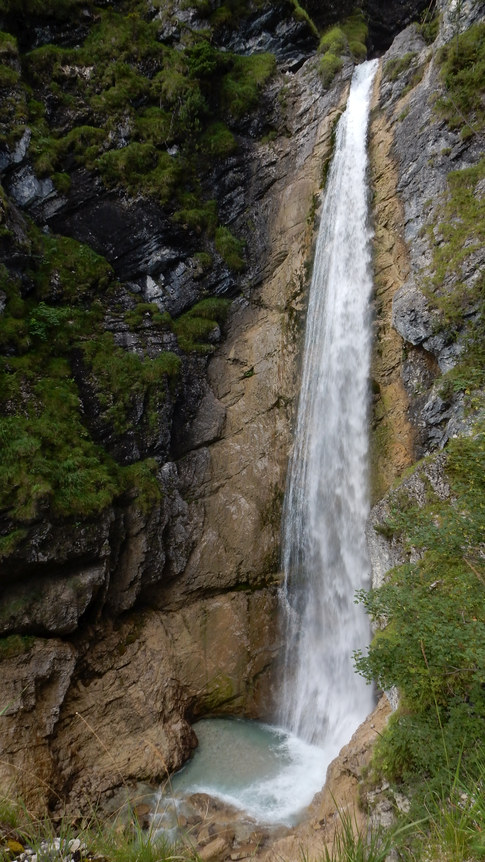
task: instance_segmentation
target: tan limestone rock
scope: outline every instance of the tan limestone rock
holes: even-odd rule
[[[384,115],[380,113],[374,116],[370,130],[370,160],[374,193],[374,252],[376,317],[374,347],[371,370],[375,394],[371,443],[371,460],[372,496],[374,501],[380,498],[404,469],[413,462],[413,432],[408,417],[408,399],[402,380],[403,341],[392,325],[392,302],[394,295],[406,280],[409,272],[408,254],[403,234],[404,215],[397,193],[398,174],[392,158],[393,133]],[[375,94],[379,92],[381,73],[379,69],[375,86]]]
[[[12,787],[20,787],[23,792],[23,800],[29,811],[33,811],[47,799],[53,802],[59,799],[59,785],[50,748],[50,740],[56,728],[62,703],[69,686],[75,665],[75,650],[68,644],[53,638],[48,640],[37,639],[19,644],[18,652],[2,660],[2,732],[0,748],[0,785],[5,793]]]

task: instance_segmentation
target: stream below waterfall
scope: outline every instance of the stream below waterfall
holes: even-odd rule
[[[365,523],[369,512],[367,470],[369,382],[371,339],[370,303],[372,288],[366,142],[371,92],[377,61],[368,61],[355,69],[347,105],[337,127],[335,151],[322,207],[308,307],[301,388],[293,454],[290,463],[283,518],[282,558],[285,581],[281,591],[282,623],[286,644],[276,727],[237,719],[204,719],[194,726],[200,745],[190,762],[172,779],[171,792],[175,797],[205,792],[245,812],[260,823],[294,824],[324,783],[327,767],[373,708],[373,692],[354,671],[352,651],[366,647],[370,629],[362,608],[354,603],[355,591],[368,585],[369,569],[365,539]]]

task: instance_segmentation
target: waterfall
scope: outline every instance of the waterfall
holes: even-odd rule
[[[360,65],[355,71],[347,105],[338,125],[335,151],[322,212],[311,285],[296,438],[285,499],[283,549],[285,580],[282,596],[287,632],[284,679],[277,727],[218,718],[205,719],[194,726],[201,743],[190,763],[172,779],[168,808],[177,803],[177,794],[206,793],[245,811],[262,823],[295,823],[322,784],[327,766],[373,707],[372,691],[353,671],[352,652],[368,642],[368,622],[361,608],[354,604],[354,591],[367,583],[369,572],[364,533],[368,509],[367,478],[367,425],[371,327],[369,301],[371,293],[370,240],[366,183],[366,136],[371,88],[377,60]],[[170,814],[162,804],[164,818]]]
[[[378,61],[369,61],[356,67],[345,112],[338,122],[335,149],[322,210],[309,298],[298,418],[284,507],[282,556],[285,579],[282,596],[287,636],[279,723],[296,735],[325,749],[328,764],[374,706],[372,691],[353,670],[352,651],[368,643],[368,622],[362,608],[354,603],[354,592],[368,583],[369,569],[364,530],[368,511],[368,417],[371,328],[370,300],[372,288],[366,141],[372,83]]]

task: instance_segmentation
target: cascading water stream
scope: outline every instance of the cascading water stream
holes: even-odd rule
[[[369,301],[371,292],[370,241],[366,179],[366,141],[371,88],[377,61],[371,61],[356,68],[346,108],[339,122],[334,155],[322,212],[309,299],[302,382],[295,443],[285,502],[283,552],[285,583],[282,595],[287,632],[284,675],[278,727],[225,719],[207,719],[195,726],[200,745],[192,761],[171,781],[175,799],[161,809],[160,828],[167,830],[180,796],[203,792],[219,798],[247,812],[261,822],[292,824],[324,783],[327,766],[372,708],[372,692],[353,671],[352,651],[367,644],[369,627],[363,611],[353,603],[355,590],[367,583],[369,568],[363,531],[367,515],[367,418],[371,331]]]
[[[369,569],[364,532],[368,509],[367,451],[368,447],[368,389],[371,343],[371,320],[369,305],[372,288],[369,221],[366,178],[366,141],[371,88],[377,60],[356,67],[346,109],[338,124],[335,149],[322,212],[309,299],[297,427],[284,508],[283,530],[284,606],[287,631],[284,674],[279,723],[303,739],[323,747],[330,762],[372,708],[372,691],[353,671],[352,650],[363,647],[368,639],[368,622],[362,609],[354,603],[355,590],[367,584]]]

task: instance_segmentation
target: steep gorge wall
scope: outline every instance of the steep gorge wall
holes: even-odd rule
[[[184,358],[177,396],[165,399],[152,437],[136,432],[147,407],[141,398],[133,406],[137,422],[119,438],[107,434],[101,411],[90,415],[91,427],[124,463],[141,456],[155,456],[161,498],[141,506],[132,487],[98,518],[56,520],[45,506],[26,525],[28,536],[5,561],[3,634],[20,633],[24,639],[9,641],[2,663],[5,702],[0,769],[1,785],[21,789],[30,804],[69,798],[71,810],[108,798],[122,782],[157,781],[182,763],[194,743],[189,719],[214,710],[261,716],[271,699],[271,666],[278,649],[276,610],[279,518],[295,400],[304,293],[323,166],[331,150],[332,130],[351,70],[346,66],[334,89],[324,92],[313,61],[288,54],[283,64],[295,64],[292,72],[280,71],[261,97],[265,119],[250,121],[258,128],[239,128],[240,151],[217,164],[210,180],[220,189],[219,208],[237,235],[246,238],[248,269],[237,277],[218,259],[211,275],[202,276],[196,258],[196,232],[171,224],[155,205],[107,190],[79,169],[67,203],[35,181],[24,142],[8,155],[4,224],[26,245],[25,209],[45,226],[69,232],[81,240],[92,239],[92,224],[101,225],[97,248],[107,255],[115,237],[111,260],[120,279],[104,322],[120,347],[152,357],[176,348],[174,333],[153,326],[149,312],[136,328],[126,322],[126,312],[134,311],[130,290],[176,315],[206,292],[241,293],[232,305],[226,322],[209,336],[217,347],[211,358],[195,354]],[[427,252],[420,238],[418,213],[445,188],[446,171],[476,158],[474,139],[465,146],[435,118],[428,98],[440,85],[432,54],[414,28],[399,37],[384,62],[413,53],[408,72],[423,69],[423,78],[404,95],[408,73],[391,82],[382,76],[380,104],[372,125],[372,165],[375,187],[378,352],[375,359],[375,497],[379,497],[418,453],[444,443],[462,421],[458,401],[441,409],[433,386],[439,362],[450,356],[449,345],[433,342],[432,320],[419,314],[419,335],[410,334],[406,321],[424,306],[412,283]],[[82,363],[73,360],[85,412],[97,403]],[[380,532],[373,535],[375,570],[389,567],[389,548]],[[258,140],[269,125],[276,133],[269,142]],[[406,362],[402,364],[402,337],[409,341]],[[429,104],[428,123],[422,123],[422,104]],[[470,22],[478,7],[470,4]]]
[[[372,166],[375,208],[376,320],[377,334],[373,368],[375,399],[373,426],[373,461],[374,501],[384,496],[372,515],[373,525],[382,527],[400,493],[397,481],[404,471],[422,457],[443,450],[451,439],[471,433],[482,413],[480,389],[470,398],[474,377],[480,380],[480,372],[464,360],[462,384],[453,385],[453,376],[467,350],[481,312],[476,290],[483,264],[483,249],[476,248],[472,224],[461,241],[471,247],[470,255],[457,262],[441,231],[454,230],[444,207],[450,196],[449,172],[465,172],[480,162],[484,132],[463,135],[464,116],[452,128],[437,107],[446,96],[439,55],[440,47],[484,18],[479,3],[464,3],[458,11],[447,1],[439,5],[440,25],[434,42],[428,46],[416,24],[404,29],[382,59],[382,69],[371,135]],[[369,528],[369,541],[372,549],[375,585],[381,583],[386,570],[401,560],[382,535]],[[446,296],[458,298],[461,307],[453,328],[446,316]],[[439,457],[435,463],[440,477],[430,481],[440,495],[439,485],[448,486],[442,470],[447,460]],[[448,269],[439,281],[437,250],[442,244],[448,257]],[[451,218],[467,218],[456,209]],[[387,499],[384,495],[393,484],[396,488]]]
[[[76,371],[85,414],[108,448],[126,461],[141,455],[155,456],[161,497],[145,505],[131,492],[96,518],[79,518],[64,524],[44,507],[27,522],[27,535],[5,558],[2,610],[4,645],[2,666],[5,704],[0,773],[3,787],[16,788],[34,808],[68,799],[71,812],[106,801],[121,783],[162,780],[184,761],[195,742],[188,720],[212,711],[263,715],[271,700],[271,667],[278,648],[276,596],[280,513],[297,380],[297,361],[307,265],[310,259],[315,208],[325,162],[331,151],[331,134],[351,69],[348,65],[334,89],[324,92],[313,60],[291,74],[278,73],[263,100],[281,132],[273,142],[243,141],[239,155],[216,167],[214,181],[223,189],[218,206],[229,213],[237,232],[248,237],[248,267],[224,327],[224,338],[209,361],[202,356],[183,357],[182,382],[174,399],[166,398],[151,443],[143,426],[109,437],[89,379],[80,363]],[[156,207],[148,200],[146,209],[103,190],[97,182],[87,195],[87,177],[77,172],[67,201],[35,197],[25,205],[36,218],[86,241],[97,224],[96,243],[112,243],[112,261],[120,277],[115,306],[105,321],[117,345],[155,358],[175,340],[151,325],[148,317],[136,330],[125,323],[133,282],[125,283],[136,256],[143,299],[155,298],[151,258],[160,244],[173,275],[177,266],[183,282],[173,285],[165,306],[175,315],[178,304],[190,301],[192,286],[210,291],[210,282],[191,282],[190,264],[177,262],[177,228],[170,237]],[[28,151],[16,151],[6,168],[5,185],[11,194],[5,216],[9,230],[17,218],[20,233],[26,228],[19,206],[19,188],[27,188]],[[144,422],[145,403],[138,404],[138,422]],[[157,281],[171,283],[167,272]],[[221,276],[216,266],[211,283]],[[220,330],[210,336],[220,342]],[[227,271],[223,283],[234,279]]]

